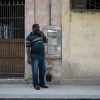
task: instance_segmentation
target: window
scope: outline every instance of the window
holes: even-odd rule
[[[24,7],[25,1],[23,0],[0,0],[0,39],[13,39],[24,38]]]
[[[71,10],[82,11],[100,11],[100,0],[71,0]]]

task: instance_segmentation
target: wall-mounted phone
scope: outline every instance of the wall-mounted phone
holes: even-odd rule
[[[61,27],[57,26],[46,26],[43,31],[44,31],[44,33],[48,39],[48,43],[45,44],[45,50],[47,59],[48,58],[61,58]]]

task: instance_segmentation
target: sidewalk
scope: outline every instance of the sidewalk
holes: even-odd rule
[[[42,88],[39,90],[35,90],[32,85],[33,84],[0,84],[0,98],[22,98],[29,99],[29,98],[33,99],[38,98],[45,99],[49,98],[47,99],[71,99],[75,98],[73,99],[79,99],[77,98],[82,99],[80,98],[85,99],[100,99],[100,86],[75,86],[69,85],[71,86],[67,85],[66,86],[64,85],[49,85],[49,88],[47,89]]]

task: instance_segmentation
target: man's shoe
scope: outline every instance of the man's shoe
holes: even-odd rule
[[[40,85],[40,87],[44,88],[48,88],[48,86],[44,85]]]
[[[35,86],[33,87],[37,90],[40,90],[40,87],[39,86]]]

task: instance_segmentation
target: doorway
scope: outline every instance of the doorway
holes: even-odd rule
[[[24,77],[25,63],[25,42],[24,21],[25,17],[24,12],[25,0],[0,0],[0,78],[22,78]]]

